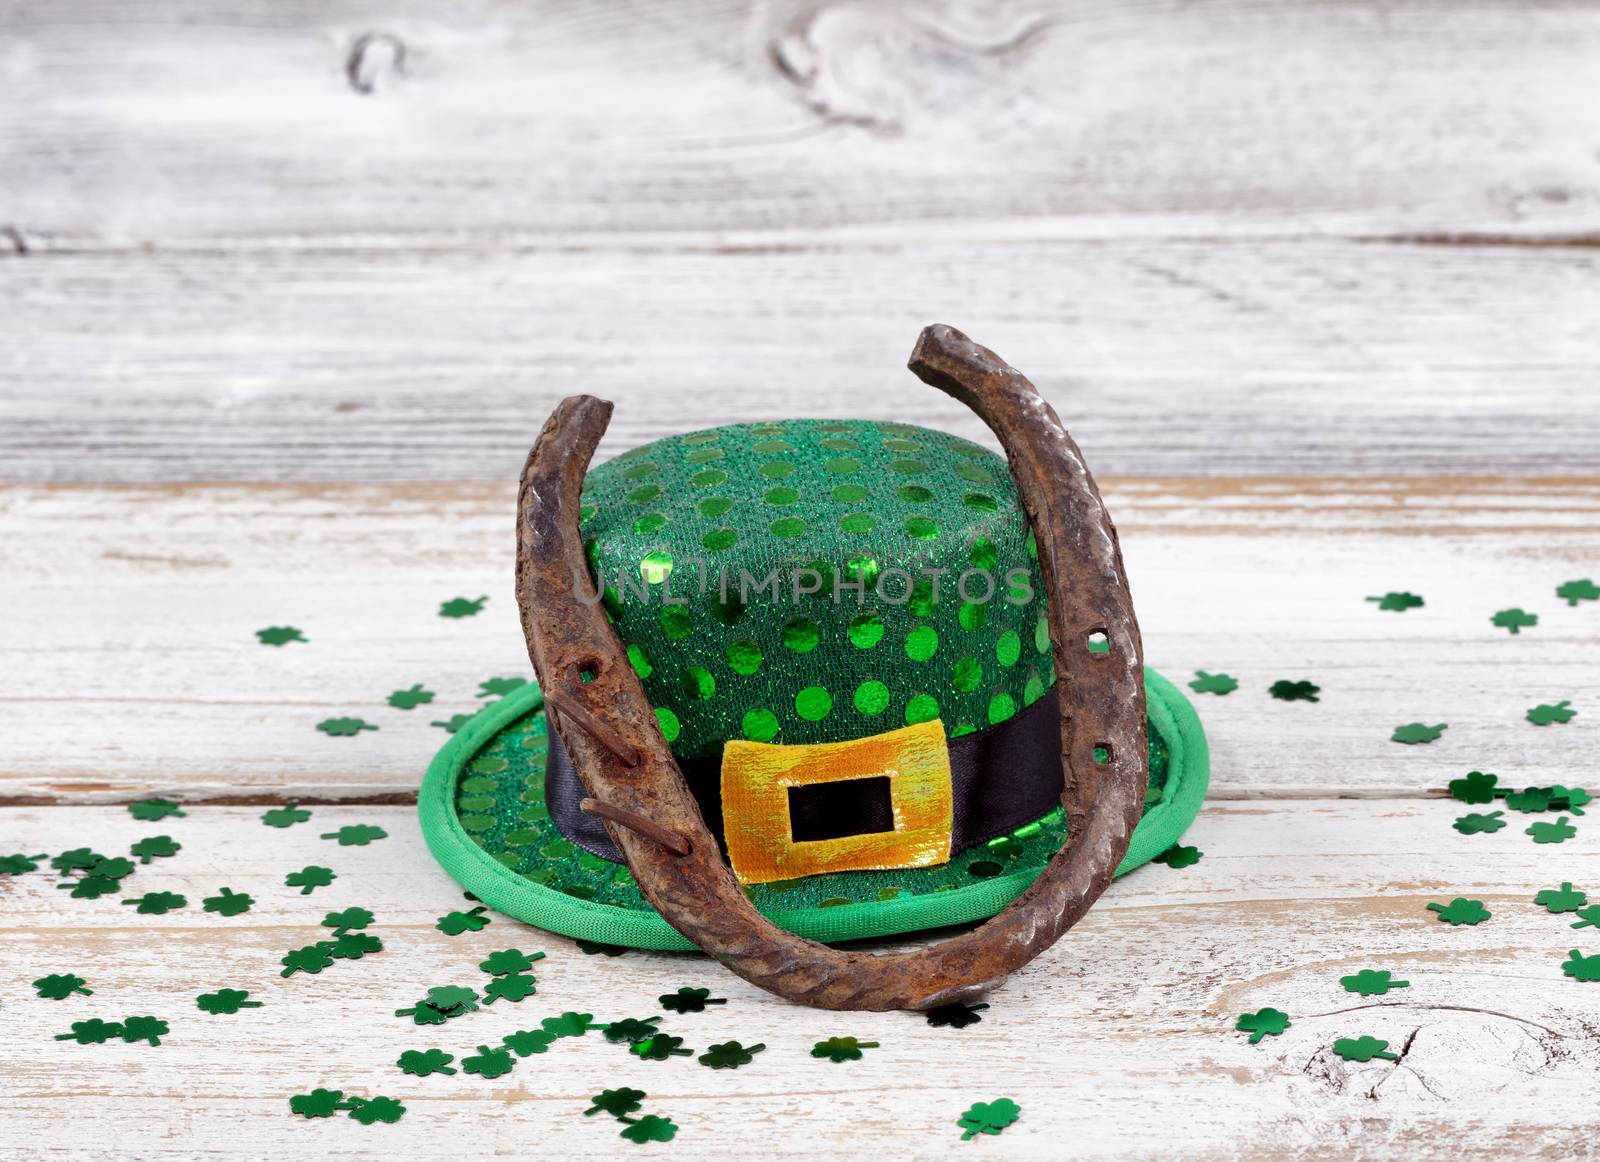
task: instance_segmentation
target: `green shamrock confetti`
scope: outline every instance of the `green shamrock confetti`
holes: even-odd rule
[[[282,829],[307,821],[311,818],[311,812],[298,807],[298,801],[291,801],[284,806],[268,810],[261,817],[262,823],[268,826]]]
[[[541,1022],[541,1029],[558,1037],[575,1037],[584,1035],[593,1025],[593,1019],[591,1014],[567,1011],[558,1017],[545,1018]]]
[[[1188,683],[1189,687],[1197,693],[1209,693],[1221,696],[1227,695],[1237,689],[1239,684],[1236,679],[1225,673],[1212,674],[1202,670],[1195,670],[1196,678]]]
[[[1463,778],[1451,780],[1448,785],[1449,795],[1459,801],[1470,804],[1485,804],[1493,802],[1496,795],[1497,775],[1472,770]]]
[[[127,809],[135,819],[147,822],[159,821],[169,817],[186,817],[176,802],[162,799],[152,799],[128,804]]]
[[[1494,626],[1507,629],[1513,635],[1518,634],[1522,628],[1528,628],[1538,625],[1538,615],[1526,612],[1519,608],[1510,608],[1496,612],[1490,620]]]
[[[1591,802],[1591,795],[1582,787],[1569,788],[1557,785],[1550,788],[1552,809],[1569,812],[1580,817],[1584,815],[1583,806]]]
[[[1429,903],[1427,909],[1436,913],[1439,920],[1454,926],[1466,925],[1472,926],[1490,918],[1492,914],[1481,901],[1457,897],[1448,905]]]
[[[1268,1007],[1253,1013],[1240,1014],[1234,1027],[1238,1031],[1243,1031],[1253,1034],[1248,1038],[1250,1044],[1258,1044],[1264,1037],[1281,1035],[1292,1023],[1287,1013]]]
[[[187,903],[186,898],[180,894],[168,892],[150,892],[140,897],[122,900],[123,905],[135,905],[137,914],[160,915],[185,907]]]
[[[1453,827],[1463,834],[1494,833],[1507,825],[1502,818],[1503,812],[1495,811],[1487,814],[1470,813],[1455,820]]]
[[[402,1053],[396,1063],[403,1072],[414,1076],[423,1077],[435,1074],[453,1075],[457,1073],[457,1069],[450,1067],[455,1057],[435,1047],[425,1050],[409,1050]]]
[[[316,888],[331,885],[337,877],[331,869],[315,865],[309,865],[296,872],[288,873],[285,878],[285,886],[301,888],[301,895],[310,895]]]
[[[1439,738],[1448,727],[1447,723],[1430,726],[1419,723],[1409,723],[1396,728],[1392,735],[1392,741],[1410,745],[1431,743]]]
[[[52,974],[32,981],[38,997],[46,999],[61,1000],[75,993],[83,995],[92,995],[93,990],[87,988],[85,979],[72,974]]]
[[[1569,960],[1562,965],[1564,974],[1581,981],[1600,981],[1600,954],[1585,956],[1577,948],[1569,951]]]
[[[576,941],[580,950],[586,955],[604,955],[608,957],[615,957],[623,955],[629,950],[623,946],[594,942],[580,939]]]
[[[479,994],[473,989],[461,986],[439,986],[430,989],[424,998],[410,1009],[395,1010],[395,1016],[413,1016],[415,1024],[438,1024],[444,1020],[478,1010]]]
[[[233,1015],[245,1008],[262,1007],[262,1002],[248,1000],[249,991],[225,988],[213,993],[200,994],[196,999],[197,1008],[209,1014],[216,1015]]]
[[[323,1118],[332,1117],[335,1112],[349,1108],[344,1103],[343,1091],[318,1088],[307,1094],[290,1096],[289,1103],[292,1112],[305,1118]]]
[[[504,1048],[493,1048],[480,1044],[477,1055],[465,1058],[462,1063],[462,1067],[468,1074],[477,1074],[486,1079],[494,1079],[512,1071],[515,1065],[515,1060],[510,1051]]]
[[[279,975],[286,978],[298,972],[313,974],[319,973],[333,963],[333,959],[329,954],[331,945],[324,943],[317,943],[293,950],[283,956],[280,962],[284,969]]]
[[[1179,869],[1191,866],[1199,862],[1203,854],[1197,847],[1175,844],[1153,858],[1155,862],[1163,863],[1172,868]]]
[[[622,1137],[636,1143],[642,1144],[652,1141],[666,1142],[671,1140],[676,1135],[678,1127],[671,1119],[654,1115],[646,1115],[624,1128],[621,1132]]]
[[[99,1019],[90,1019],[71,1024],[71,1033],[57,1035],[53,1038],[58,1041],[72,1040],[81,1045],[104,1043],[123,1034],[124,1029],[121,1023],[109,1023]]]
[[[659,1031],[656,1026],[662,1018],[657,1015],[644,1019],[628,1018],[612,1022],[603,1027],[604,1036],[607,1041],[615,1043],[625,1042],[631,1044],[655,1036]]]
[[[248,912],[255,902],[252,896],[245,893],[236,893],[227,887],[223,887],[216,896],[203,898],[203,911],[230,917]]]
[[[480,683],[478,693],[480,697],[500,697],[511,693],[527,685],[527,679],[519,677],[498,677],[488,679]]]
[[[699,1063],[712,1069],[735,1069],[753,1062],[753,1055],[766,1049],[762,1042],[746,1047],[736,1040],[711,1045],[707,1051],[698,1058]]]
[[[1385,970],[1362,970],[1353,975],[1341,977],[1340,981],[1345,990],[1363,996],[1384,995],[1392,988],[1409,987],[1409,981],[1392,981],[1390,972]]]
[[[255,631],[260,643],[266,645],[280,647],[291,642],[307,642],[301,631],[297,628],[289,626],[274,626]]]
[[[365,730],[375,731],[379,729],[378,725],[371,724],[358,717],[345,716],[326,719],[318,723],[315,728],[331,736],[340,737],[354,736]]]
[[[415,684],[410,688],[391,692],[387,699],[387,704],[395,709],[410,710],[420,705],[432,702],[435,696],[433,692],[427,690],[420,684]]]
[[[1578,917],[1578,921],[1570,926],[1576,929],[1590,927],[1600,927],[1600,904],[1580,908],[1573,914]]]
[[[524,973],[493,977],[484,990],[483,1003],[487,1005],[498,999],[519,1002],[537,992],[535,977]]]
[[[1016,1121],[1020,1114],[1020,1107],[1010,1098],[999,1098],[991,1102],[979,1102],[974,1104],[957,1119],[957,1126],[963,1130],[961,1140],[967,1141],[980,1134],[997,1135]]]
[[[142,839],[131,845],[130,854],[138,858],[144,864],[149,864],[154,858],[166,858],[176,855],[181,849],[181,845],[169,836],[161,835]],[[102,870],[99,874],[104,874]]]
[[[39,862],[47,858],[44,853],[33,856],[16,853],[8,856],[0,856],[0,875],[18,876],[37,870]]]
[[[584,1111],[585,1117],[604,1112],[622,1120],[642,1108],[642,1101],[647,1095],[644,1091],[624,1087],[617,1089],[606,1089],[590,1098],[591,1107]]]
[[[442,603],[439,610],[439,616],[448,618],[457,619],[476,615],[481,611],[488,598],[484,596],[474,600],[470,600],[458,597]]]
[[[130,875],[136,870],[136,866],[131,860],[121,857],[109,858],[100,861],[89,870],[89,876],[118,881]]]
[[[1577,711],[1570,709],[1570,700],[1563,700],[1555,704],[1540,704],[1528,710],[1526,716],[1528,720],[1536,725],[1565,724],[1577,715]]]
[[[406,1109],[398,1100],[382,1096],[376,1096],[370,1099],[355,1098],[350,1101],[349,1117],[364,1125],[370,1125],[380,1122],[390,1125],[397,1122],[405,1115]]]
[[[1576,836],[1577,832],[1576,828],[1569,824],[1566,816],[1560,816],[1555,823],[1535,822],[1524,831],[1538,844],[1560,843]]]
[[[459,713],[444,721],[433,721],[431,725],[442,728],[453,735],[469,722],[475,716],[465,713]]]
[[[120,891],[120,883],[115,880],[93,875],[56,884],[57,890],[68,890],[71,898],[80,899],[93,899]]]
[[[124,1042],[131,1043],[142,1041],[156,1047],[161,1044],[160,1038],[169,1035],[169,1028],[165,1020],[151,1016],[133,1016],[125,1019],[122,1025],[122,1038]]]
[[[1320,687],[1309,681],[1278,680],[1271,685],[1269,692],[1273,698],[1288,701],[1301,700],[1311,702],[1319,702]]]
[[[487,909],[481,905],[466,912],[453,911],[436,921],[436,928],[448,936],[455,936],[467,932],[477,932],[492,922],[483,914]]]
[[[663,1009],[681,1014],[702,1012],[707,1005],[716,1005],[725,1004],[726,1000],[722,998],[710,998],[710,989],[702,988],[681,987],[674,993],[661,995],[658,1000]]]
[[[322,834],[320,838],[337,840],[339,846],[364,846],[387,837],[387,833],[382,827],[366,824],[345,825],[335,832]]]
[[[557,1038],[555,1034],[541,1030],[519,1031],[506,1036],[502,1040],[503,1044],[521,1057],[544,1053]]]
[[[328,955],[334,959],[345,959],[352,960],[359,959],[370,953],[381,951],[384,946],[379,938],[370,934],[357,932],[340,932],[328,948]]]
[[[528,972],[537,960],[544,959],[545,953],[541,952],[530,955],[513,948],[493,953],[478,965],[479,969],[491,975],[509,975]]]
[[[88,869],[108,858],[88,847],[68,850],[59,854],[50,861],[51,867],[64,874],[71,871]]]
[[[1365,601],[1377,603],[1379,610],[1401,612],[1414,608],[1422,607],[1424,603],[1423,597],[1407,592],[1399,592],[1391,591],[1381,596],[1368,596]]]
[[[658,1034],[652,1037],[632,1043],[629,1050],[632,1054],[644,1060],[664,1061],[674,1056],[693,1056],[693,1050],[682,1048],[683,1038],[664,1034]]]
[[[1369,1062],[1375,1058],[1398,1061],[1398,1056],[1387,1051],[1389,1042],[1369,1036],[1363,1036],[1355,1039],[1339,1039],[1334,1042],[1333,1052],[1344,1060],[1360,1062]]]
[[[1559,914],[1569,912],[1576,912],[1589,902],[1585,891],[1574,889],[1570,882],[1563,882],[1558,889],[1547,888],[1538,892],[1533,900],[1535,904],[1543,907],[1552,914]]]
[[[363,930],[375,920],[374,913],[364,908],[352,907],[339,911],[333,911],[326,914],[321,922],[321,926],[333,929],[340,936],[349,931]]]
[[[1506,806],[1514,810],[1525,813],[1537,813],[1551,809],[1554,796],[1552,787],[1530,787],[1520,791],[1501,791]]]
[[[928,1009],[925,1014],[928,1026],[961,1029],[980,1022],[979,1012],[990,1007],[987,1003],[971,1005],[958,1001]]]
[[[1563,583],[1555,591],[1557,596],[1567,601],[1570,606],[1577,606],[1580,601],[1587,600],[1591,601],[1600,600],[1600,588],[1590,579],[1580,579]]]
[[[809,1055],[816,1058],[825,1058],[835,1063],[862,1059],[864,1049],[879,1047],[879,1042],[863,1042],[852,1036],[833,1037],[815,1043]]]

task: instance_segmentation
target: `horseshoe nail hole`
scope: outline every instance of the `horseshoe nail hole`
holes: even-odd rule
[[[1087,651],[1093,655],[1107,655],[1110,651],[1110,644],[1107,632],[1103,629],[1095,629],[1086,636],[1086,643]]]
[[[601,669],[600,661],[591,658],[575,664],[574,668],[581,683],[585,684],[592,683],[598,675]]]
[[[1093,753],[1094,762],[1100,765],[1104,765],[1110,762],[1112,757],[1112,749],[1109,743],[1096,743]]]

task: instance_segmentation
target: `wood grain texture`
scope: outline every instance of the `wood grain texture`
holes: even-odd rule
[[[949,321],[1008,354],[1056,406],[1098,475],[1600,473],[1600,411],[1590,405],[1600,361],[1600,249],[1441,247],[1333,242],[957,242],[936,233],[921,246],[723,253],[543,249],[464,254],[272,253],[48,257],[0,262],[0,479],[18,481],[514,479],[537,426],[561,396],[582,390],[619,404],[602,456],[695,427],[794,415],[912,420],[993,443],[965,409],[914,381],[903,365],[923,324]]]
[[[74,4],[7,4],[1,28],[0,217],[30,249],[329,240],[447,245],[579,234],[717,237],[726,231],[863,230],[879,236],[1081,228],[1148,234],[1253,232],[1501,232],[1584,237],[1600,228],[1599,12],[1592,5],[1544,2],[1255,5],[1234,0],[1107,7],[1080,0],[1040,3],[628,3],[338,2],[80,0]]]
[[[289,793],[331,799],[412,794],[444,732],[428,724],[481,706],[476,687],[487,677],[530,672],[512,595],[514,485],[321,486],[15,487],[0,490],[0,586],[9,612],[0,661],[14,688],[0,704],[0,799],[117,800],[158,792],[193,798]],[[1149,663],[1181,683],[1197,669],[1232,672],[1244,684],[1234,695],[1196,699],[1212,743],[1214,796],[1424,795],[1470,768],[1496,770],[1515,785],[1583,782],[1600,725],[1600,610],[1557,600],[1553,588],[1570,578],[1600,575],[1600,479],[1577,480],[1109,480],[1102,484],[1122,542]],[[1265,691],[1278,678],[1313,680],[1323,688],[1319,704],[1276,702]],[[1392,744],[1391,729],[1410,721],[1451,724],[1443,739],[1426,747]],[[1565,698],[1580,712],[1569,725],[1538,728],[1523,720],[1528,707]],[[349,712],[381,726],[354,738],[331,738],[312,729],[320,719]],[[1364,598],[1392,589],[1421,592],[1428,605],[1403,614],[1382,613]],[[1489,624],[1493,612],[1512,605],[1538,612],[1541,624],[1514,637]],[[387,694],[419,681],[439,697],[411,712],[386,707]],[[481,615],[457,621],[436,616],[442,600],[489,595]],[[298,625],[310,642],[274,648],[256,644],[257,628]]]
[[[1582,1112],[1600,1099],[1600,1028],[1588,986],[1564,977],[1559,966],[1572,946],[1600,951],[1595,938],[1531,903],[1535,892],[1562,879],[1600,884],[1600,834],[1589,828],[1551,857],[1514,830],[1467,838],[1450,829],[1457,804],[1306,800],[1208,804],[1189,837],[1206,855],[1181,872],[1154,864],[1115,883],[1076,931],[994,993],[978,1026],[935,1030],[913,1014],[825,1014],[782,1003],[696,956],[633,953],[605,959],[497,915],[485,930],[449,939],[432,926],[462,895],[429,858],[406,807],[315,808],[313,821],[282,832],[258,824],[259,808],[195,807],[186,818],[143,825],[116,808],[0,808],[0,850],[120,849],[152,832],[179,838],[183,852],[135,872],[128,892],[179,891],[190,907],[161,917],[140,917],[114,899],[67,901],[48,871],[0,883],[7,971],[0,990],[9,1036],[0,1097],[0,1152],[17,1159],[45,1156],[47,1143],[102,1156],[444,1156],[537,1152],[550,1157],[608,1157],[629,1147],[605,1119],[582,1117],[589,1095],[624,1084],[649,1092],[645,1110],[671,1115],[682,1129],[671,1148],[710,1159],[788,1156],[941,1158],[960,1143],[954,1119],[974,1101],[1013,1096],[1024,1114],[1001,1138],[958,1148],[1027,1159],[1073,1156],[1317,1157],[1334,1147],[1353,1158],[1581,1157],[1593,1144]],[[570,1008],[605,1019],[660,1013],[654,998],[684,985],[709,987],[728,1004],[663,1022],[696,1051],[730,1038],[769,1046],[748,1068],[713,1072],[689,1058],[643,1063],[593,1034],[523,1060],[504,1078],[404,1076],[393,1064],[401,1050],[437,1046],[459,1055]],[[425,1030],[391,1015],[437,983],[482,983],[476,966],[491,950],[544,950],[538,995]],[[372,909],[385,951],[312,977],[279,978],[278,957],[319,937],[323,912],[354,905]],[[400,1097],[410,1110],[398,1127],[303,1121],[289,1114],[286,1097],[319,1086]],[[78,1019],[165,1016],[173,1031],[160,1047],[58,1043],[50,1038]],[[1329,1051],[1334,1038],[1374,1035],[1406,1049],[1400,1063],[1346,1064]],[[1254,1047],[1231,1027],[1237,1015],[1266,1005],[1291,1014],[1291,1029]],[[1434,921],[1425,904],[1461,895],[1484,900],[1493,919],[1458,930]],[[845,1033],[883,1044],[860,1061],[837,1066],[808,1056],[813,1041]],[[79,972],[96,994],[58,1002],[36,999],[25,982],[55,970]],[[220,987],[248,988],[265,1007],[228,1017],[200,1014],[192,998]],[[1410,987],[1366,1000],[1341,990],[1339,976],[1384,967]],[[282,885],[283,874],[310,862],[334,867],[339,879],[310,898]],[[352,821],[382,825],[390,836],[366,848],[341,848],[316,836]],[[199,900],[225,884],[258,900],[251,912],[229,919],[200,911]]]

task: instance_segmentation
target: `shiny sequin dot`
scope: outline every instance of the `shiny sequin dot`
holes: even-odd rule
[[[722,459],[725,453],[723,449],[716,447],[702,447],[685,455],[685,461],[690,464],[702,464]]]
[[[842,456],[829,459],[825,464],[825,468],[829,471],[837,474],[848,475],[858,472],[861,466],[859,460]]]
[[[633,504],[646,504],[662,495],[662,490],[658,485],[651,484],[635,488],[626,494],[626,500]]]
[[[998,560],[998,552],[994,542],[986,538],[980,538],[974,541],[969,551],[969,558],[974,568],[992,572],[995,568]]]
[[[790,476],[795,470],[795,464],[785,461],[770,461],[761,465],[759,471],[762,476],[769,479],[781,479]]]
[[[998,503],[995,498],[983,493],[974,492],[966,494],[964,498],[964,504],[969,508],[977,512],[992,513],[998,510]]]
[[[883,440],[883,447],[888,450],[898,452],[915,452],[919,450],[919,445],[914,441],[903,438],[892,438]]]
[[[818,442],[822,447],[831,451],[844,452],[856,450],[859,444],[856,440],[844,437],[831,437]]]
[[[641,559],[639,567],[640,574],[648,583],[655,585],[664,583],[673,566],[673,559],[671,554],[663,550],[657,550],[647,554]]]
[[[1048,619],[1042,615],[1037,620],[1034,633],[1034,643],[1036,651],[1042,654],[1048,652],[1051,647]]]
[[[1044,682],[1036,672],[1031,672],[1025,685],[1023,698],[1025,705],[1031,705],[1042,697],[1046,689]]]
[[[720,592],[712,594],[708,602],[709,611],[718,622],[724,625],[733,625],[743,617],[746,610],[746,604],[739,594],[736,587],[731,587],[725,595]]]
[[[685,694],[691,699],[704,701],[712,698],[716,690],[715,680],[710,671],[703,667],[693,665],[686,668],[683,674],[682,683]]]
[[[876,524],[875,518],[871,514],[859,513],[846,515],[841,521],[841,528],[848,533],[866,533],[872,531]]]
[[[923,461],[915,459],[899,459],[890,462],[889,468],[899,475],[919,475],[927,472],[927,466]]]
[[[759,669],[762,662],[762,652],[757,642],[741,639],[730,643],[727,648],[726,657],[729,667],[737,673],[744,675],[754,674]]]
[[[663,608],[658,618],[663,632],[670,640],[680,640],[688,636],[692,630],[692,618],[683,606],[669,606]]]
[[[736,530],[726,527],[709,531],[701,539],[702,546],[711,551],[721,551],[730,548],[737,542],[738,536]]]
[[[982,628],[987,622],[987,605],[971,602],[967,602],[962,604],[958,612],[958,621],[962,628],[972,632]]]
[[[929,694],[919,694],[912,697],[907,703],[904,717],[907,725],[915,725],[922,722],[930,721],[937,718],[939,714],[939,707],[936,699]]]
[[[624,479],[630,482],[643,479],[658,471],[658,465],[649,461],[628,466],[622,473]]]
[[[906,485],[897,490],[898,496],[906,502],[920,504],[930,502],[934,497],[934,493],[928,488],[918,485]]]
[[[1016,711],[1016,704],[1011,695],[1003,692],[994,695],[990,700],[987,712],[988,719],[991,725],[1000,723],[1012,717]]]
[[[873,717],[882,713],[887,709],[890,699],[890,691],[886,684],[875,679],[869,679],[862,682],[855,691],[853,700],[856,710],[864,716]]]
[[[835,500],[843,504],[853,504],[865,499],[868,495],[868,489],[858,484],[841,484],[834,487],[831,494]]]
[[[995,650],[997,660],[1002,666],[1009,667],[1015,664],[1020,657],[1021,649],[1020,637],[1014,630],[1006,629],[996,641]]]
[[[807,527],[805,521],[794,517],[785,517],[773,522],[770,527],[772,535],[783,538],[797,537],[803,534]]]
[[[955,468],[956,474],[962,478],[973,483],[988,484],[993,482],[992,474],[977,465],[971,463],[959,465]]]
[[[697,507],[700,514],[707,517],[717,517],[731,510],[734,502],[728,497],[715,496],[707,498],[701,501]]]
[[[634,523],[634,533],[642,535],[652,533],[668,523],[668,518],[663,512],[650,512],[639,517]]]
[[[772,712],[764,708],[755,708],[746,712],[741,723],[743,734],[748,739],[759,742],[767,742],[777,735],[779,728],[778,720]]]
[[[678,718],[671,710],[664,707],[656,708],[655,712],[662,735],[669,744],[677,739],[681,730],[681,724]]]
[[[629,644],[626,651],[628,660],[638,677],[642,679],[649,677],[653,671],[653,666],[645,650],[637,644]]]
[[[816,647],[820,639],[820,633],[815,622],[805,617],[790,619],[784,626],[782,632],[782,641],[785,647],[796,653],[806,653]]]
[[[880,571],[880,566],[876,559],[869,555],[858,555],[846,560],[846,572],[854,582],[861,584],[865,590],[871,590],[875,584]]]
[[[728,478],[728,473],[724,471],[715,469],[709,469],[697,473],[691,477],[691,484],[698,488],[716,487],[726,482]]]
[[[796,697],[795,702],[796,714],[809,721],[819,721],[828,715],[832,707],[831,695],[823,686],[811,686],[801,690]]]
[[[982,665],[976,658],[968,656],[959,658],[952,670],[952,683],[960,692],[970,692],[977,688],[982,679]]]
[[[885,623],[878,613],[867,611],[859,614],[850,621],[847,632],[850,642],[859,648],[869,649],[877,645],[885,634]]]
[[[778,506],[785,506],[793,504],[799,499],[800,495],[799,491],[791,487],[785,486],[779,486],[768,490],[763,497],[767,505]]]
[[[991,860],[977,860],[970,864],[967,869],[969,874],[976,878],[991,878],[1000,874],[1005,869],[1001,863]]]
[[[766,456],[783,454],[792,450],[791,445],[785,441],[780,439],[760,441],[752,446],[752,451],[758,455]]]
[[[926,661],[935,654],[938,644],[938,633],[932,626],[919,626],[908,633],[905,642],[905,653],[914,661]]]
[[[905,526],[907,533],[912,537],[923,540],[929,540],[936,539],[939,534],[939,527],[936,521],[926,517],[912,517],[907,520]]]

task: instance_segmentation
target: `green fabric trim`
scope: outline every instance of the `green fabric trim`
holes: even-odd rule
[[[485,853],[462,827],[454,809],[457,781],[477,752],[507,726],[542,706],[542,694],[531,684],[486,708],[460,729],[434,758],[419,792],[418,815],[425,842],[444,869],[485,904],[509,916],[573,938],[651,950],[694,951],[696,947],[654,912],[640,912],[580,900],[556,889],[530,882]],[[994,915],[1029,886],[1042,869],[1031,867],[952,891],[860,904],[772,911],[767,917],[779,926],[805,938],[830,943],[880,937],[981,920]],[[1145,674],[1149,722],[1170,748],[1169,771],[1160,801],[1146,811],[1117,874],[1121,875],[1149,861],[1176,842],[1201,808],[1209,778],[1208,747],[1199,719],[1185,696],[1161,675],[1147,668]]]

